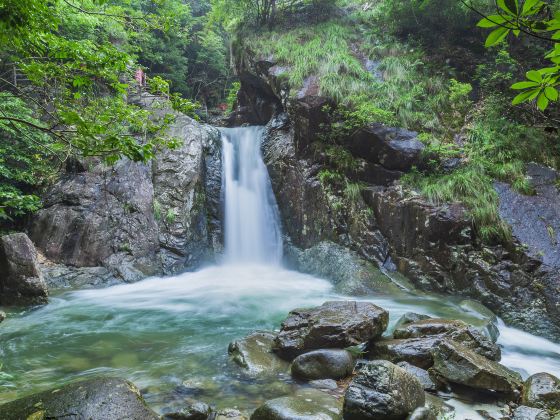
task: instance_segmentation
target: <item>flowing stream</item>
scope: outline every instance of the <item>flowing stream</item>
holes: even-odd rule
[[[280,263],[282,246],[278,213],[265,166],[260,155],[260,128],[225,129],[223,138],[225,217],[225,260],[223,264],[172,277],[147,279],[137,283],[92,290],[67,291],[53,296],[50,304],[37,309],[9,313],[9,318],[0,325],[0,403],[74,380],[103,375],[124,377],[139,385],[152,408],[160,411],[183,406],[192,399],[204,401],[222,408],[231,407],[250,410],[266,399],[290,394],[303,385],[294,383],[288,375],[265,379],[252,379],[243,375],[238,367],[228,360],[227,343],[257,329],[277,329],[282,319],[294,308],[318,305],[327,300],[353,298],[337,295],[328,281],[282,268]],[[391,329],[398,318],[406,312],[413,311],[433,316],[462,319],[475,325],[484,324],[485,313],[458,299],[414,292],[403,291],[397,295],[380,294],[359,298],[377,304],[390,311]],[[544,370],[560,377],[560,346],[549,341],[499,324],[503,353],[502,363],[521,372],[523,377]],[[458,409],[456,418],[479,418],[472,410],[480,408],[492,411],[492,405],[474,405],[459,399],[451,399],[450,403]]]

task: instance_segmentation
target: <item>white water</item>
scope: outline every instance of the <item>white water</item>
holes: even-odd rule
[[[280,263],[282,256],[282,241],[279,215],[266,166],[263,161],[261,154],[261,144],[263,132],[263,127],[243,127],[243,128],[222,129],[223,155],[223,190],[225,213],[225,261],[229,263],[255,263],[276,265]]]

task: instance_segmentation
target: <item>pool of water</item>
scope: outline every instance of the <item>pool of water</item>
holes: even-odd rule
[[[276,267],[252,265],[225,265],[165,278],[151,278],[138,283],[93,290],[69,291],[53,296],[49,304],[38,309],[8,313],[8,318],[0,326],[0,403],[71,381],[101,375],[109,375],[127,378],[140,387],[150,405],[158,411],[180,406],[190,399],[202,400],[222,408],[233,407],[250,410],[264,400],[291,393],[300,385],[292,383],[289,377],[261,380],[248,378],[228,359],[227,348],[229,342],[257,329],[277,329],[289,311],[295,308],[319,305],[328,300],[353,298],[336,294],[328,281]],[[499,342],[502,347],[504,364],[521,372],[524,376],[544,370],[560,377],[560,346],[550,341],[501,325]],[[404,312],[413,311],[435,316],[461,319],[479,325],[485,314],[458,300],[432,295],[404,291],[396,296],[380,294],[358,298],[376,303],[390,312],[391,326]]]

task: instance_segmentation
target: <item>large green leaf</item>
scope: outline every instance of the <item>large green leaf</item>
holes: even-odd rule
[[[522,81],[524,82],[519,82],[512,85],[511,88],[515,90],[522,90],[535,87],[540,86],[540,84],[536,82],[532,81]]]
[[[500,42],[504,40],[509,33],[510,29],[502,27],[501,27],[497,29],[496,29],[490,33],[486,40],[485,45],[486,47],[490,47],[500,43]]]

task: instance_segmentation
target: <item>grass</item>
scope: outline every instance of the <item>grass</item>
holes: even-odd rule
[[[319,178],[324,185],[330,184],[347,201],[352,202],[360,193],[360,185],[346,178],[353,172],[356,162],[344,146],[344,139],[356,129],[370,122],[379,122],[420,132],[419,138],[427,145],[426,152],[436,157],[428,171],[408,174],[402,181],[416,189],[434,203],[459,202],[465,203],[480,238],[486,242],[510,242],[511,230],[500,218],[498,210],[499,198],[493,187],[495,179],[510,183],[514,189],[524,194],[532,194],[533,190],[526,176],[526,163],[532,161],[560,168],[560,143],[540,128],[531,128],[504,115],[513,114],[508,96],[502,93],[503,87],[489,87],[493,80],[509,80],[513,61],[506,52],[497,53],[496,63],[480,64],[480,75],[471,75],[485,91],[484,98],[476,104],[471,101],[472,85],[455,80],[456,72],[445,63],[432,63],[421,47],[413,42],[402,41],[387,33],[378,18],[383,15],[375,6],[367,12],[358,7],[320,24],[249,34],[243,41],[250,49],[264,56],[273,56],[276,63],[288,69],[283,75],[292,96],[296,95],[309,76],[317,76],[319,85],[319,93],[334,100],[338,104],[331,112],[332,124],[328,127],[318,150],[326,157],[329,168],[319,172]],[[460,169],[450,172],[444,170],[440,161],[452,157],[460,157],[463,163]],[[376,62],[376,71],[370,73],[365,66],[366,59]],[[459,145],[455,140],[459,132],[463,140]]]

